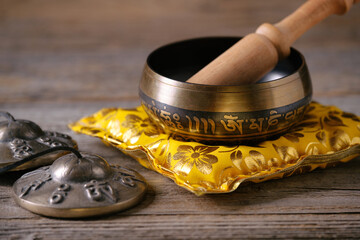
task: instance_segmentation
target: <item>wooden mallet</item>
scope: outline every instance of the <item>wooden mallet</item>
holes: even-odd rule
[[[308,0],[293,13],[279,22],[273,25],[266,23],[257,28],[256,32],[246,36],[190,78],[187,82],[192,83],[212,85],[237,85],[254,83],[275,67],[279,60],[287,57],[290,53],[290,47],[300,36],[313,26],[333,14],[343,14],[347,12],[353,4],[359,2],[360,0]]]

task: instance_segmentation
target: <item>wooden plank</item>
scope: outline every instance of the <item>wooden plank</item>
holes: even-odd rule
[[[9,236],[14,240],[18,236],[27,236],[31,239],[92,239],[95,234],[98,238],[107,239],[208,239],[272,239],[277,238],[281,239],[302,238],[351,238],[358,235],[359,222],[350,226],[349,223],[360,219],[359,214],[349,215],[338,214],[334,215],[304,215],[300,214],[295,216],[281,215],[270,215],[264,216],[260,219],[252,215],[240,215],[236,220],[231,216],[219,216],[209,215],[205,217],[201,215],[197,216],[177,216],[167,215],[150,218],[142,216],[131,216],[121,215],[115,216],[111,219],[91,221],[65,221],[44,219],[35,221],[39,231],[34,231],[32,224],[24,222],[17,226],[11,221],[6,224],[10,232],[13,228],[20,229]],[[94,228],[88,228],[92,224]]]
[[[82,150],[99,153],[113,163],[118,163],[138,171],[148,180],[150,188],[145,200],[137,207],[121,213],[97,219],[70,221],[44,218],[21,209],[11,198],[11,185],[21,174],[13,174],[0,177],[0,223],[2,236],[10,238],[29,236],[45,239],[65,239],[71,236],[80,239],[89,239],[103,237],[115,238],[120,237],[137,239],[141,238],[152,239],[190,239],[194,238],[207,239],[215,238],[230,239],[240,236],[247,238],[258,238],[329,237],[337,237],[342,238],[360,235],[360,192],[359,183],[360,159],[328,169],[259,184],[250,184],[242,186],[236,191],[229,194],[197,196],[177,186],[170,180],[154,172],[142,167],[132,159],[115,149],[106,147],[100,140],[83,135],[73,134],[66,128],[66,124],[86,114],[90,114],[100,107],[112,106],[111,101],[93,104],[86,103],[68,104],[3,104],[4,109],[10,111],[22,118],[30,118],[46,129],[60,130],[70,134],[78,141]],[[131,107],[137,103],[122,104]],[[352,101],[354,105],[358,101]],[[41,109],[40,115],[37,109]]]
[[[99,139],[72,133],[66,125],[104,107],[133,107],[139,104],[137,89],[143,66],[147,56],[153,49],[167,43],[193,37],[208,36],[239,36],[251,32],[263,22],[276,22],[300,5],[304,1],[230,0],[225,1],[209,0],[136,0],[118,0],[98,1],[94,0],[58,1],[35,0],[23,1],[0,0],[0,110],[10,111],[16,118],[33,120],[45,129],[63,132],[73,136],[82,151],[96,152],[108,160],[136,170],[146,178],[150,187],[145,199],[139,206],[113,215],[90,219],[71,220],[51,219],[33,214],[17,206],[11,197],[11,185],[23,173],[14,173],[0,176],[0,239],[208,239],[341,238],[360,238],[360,189],[359,184],[360,158],[339,166],[306,174],[258,184],[245,184],[231,194],[207,195],[198,197],[157,173],[144,168],[135,161],[118,150],[104,145]],[[360,115],[360,87],[358,83],[360,74],[360,29],[358,25],[360,19],[359,4],[344,17],[332,16],[302,37],[295,45],[305,56],[314,84],[314,99],[324,104],[336,105],[345,110]]]
[[[232,0],[227,2],[198,0],[194,1],[169,1],[163,2],[158,0],[122,1],[109,1],[105,4],[95,1],[52,2],[41,0],[25,2],[2,1],[0,36],[0,102],[55,101],[67,102],[80,101],[125,101],[137,99],[138,84],[147,55],[156,48],[166,43],[193,37],[223,35],[238,36],[252,32],[262,22],[276,22],[300,5],[302,1],[252,1],[248,0],[240,2]],[[355,23],[360,22],[360,16],[357,12],[359,6],[355,6],[348,14],[342,17],[334,16],[325,21],[301,38],[295,46],[303,52],[307,60],[314,83],[315,96],[328,96],[360,93],[360,87],[357,82],[360,71],[357,66],[360,60],[359,29]]]

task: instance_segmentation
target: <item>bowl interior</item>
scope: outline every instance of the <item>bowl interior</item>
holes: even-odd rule
[[[242,38],[235,37],[211,37],[209,38],[201,38],[188,40],[175,43],[164,46],[154,51],[148,58],[147,63],[150,68],[157,73],[165,77],[175,80],[184,82],[218,56]],[[265,82],[279,79],[292,74],[298,70],[302,63],[301,54],[294,49],[291,49],[291,53],[289,57],[279,62],[274,69],[257,82]]]

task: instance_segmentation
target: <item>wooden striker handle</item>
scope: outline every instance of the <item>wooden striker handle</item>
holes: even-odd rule
[[[313,26],[332,14],[343,14],[347,12],[353,4],[359,2],[360,0],[309,0],[293,13],[279,22],[273,25],[266,23],[257,28],[256,32],[248,35],[236,43],[230,48],[190,78],[187,82],[194,83],[212,85],[237,85],[254,83],[276,66],[277,62],[289,55],[291,45],[304,33]]]

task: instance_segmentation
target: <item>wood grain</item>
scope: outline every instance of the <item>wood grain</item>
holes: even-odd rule
[[[100,140],[83,135],[74,134],[67,128],[67,124],[105,107],[133,107],[138,105],[137,88],[146,57],[153,49],[169,42],[194,37],[214,35],[244,35],[252,31],[263,22],[276,22],[299,6],[303,1],[229,0],[225,1],[211,0],[141,0],[97,1],[93,0],[59,1],[31,0],[25,1],[0,0],[0,109],[11,112],[15,117],[35,121],[44,129],[59,131],[72,135],[83,151],[96,152],[109,160],[137,170],[149,181],[150,189],[143,203],[132,209],[102,218],[73,220],[50,219],[33,214],[17,206],[11,197],[11,185],[23,173],[16,173],[0,176],[0,239],[237,239],[350,238],[360,238],[360,159],[328,169],[259,184],[244,185],[233,193],[198,197],[174,184],[171,180],[142,167],[135,161],[115,149],[105,146]],[[307,33],[295,45],[305,56],[313,80],[315,100],[325,104],[332,104],[359,115],[360,90],[359,79],[360,47],[359,6],[355,6],[343,17],[331,17]]]

